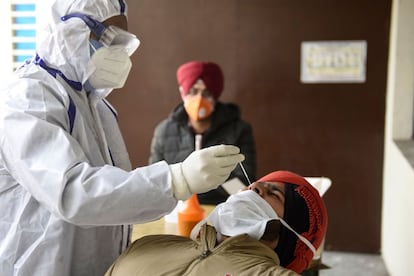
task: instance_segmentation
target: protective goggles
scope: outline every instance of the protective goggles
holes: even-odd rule
[[[97,38],[97,40],[107,47],[115,45],[120,45],[124,46],[129,56],[133,54],[139,46],[140,42],[137,37],[133,34],[126,31],[118,27],[112,25],[106,26],[102,23],[94,19],[87,15],[80,13],[72,13],[61,17],[61,20],[64,21],[74,17],[83,20]]]

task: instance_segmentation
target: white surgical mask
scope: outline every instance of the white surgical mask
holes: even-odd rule
[[[91,86],[96,89],[109,89],[122,88],[124,85],[131,69],[132,63],[128,54],[124,47],[120,45],[113,45],[115,46],[102,47],[94,51],[88,64],[88,81]]]
[[[215,227],[218,233],[228,236],[234,236],[242,234],[247,234],[258,241],[263,235],[268,221],[276,219],[279,219],[276,213],[269,204],[256,193],[250,190],[246,190],[230,196],[226,202],[219,204],[199,226],[194,227],[194,238],[198,233],[199,228],[207,221]]]

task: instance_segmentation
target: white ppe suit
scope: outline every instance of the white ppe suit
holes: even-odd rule
[[[51,9],[52,17],[46,30],[48,34],[39,45],[36,58],[19,68],[8,84],[7,88],[0,91],[0,275],[44,275],[62,276],[103,275],[129,242],[131,230],[130,224],[144,222],[160,218],[174,208],[177,201],[173,196],[169,166],[164,162],[132,170],[127,152],[117,124],[116,111],[103,99],[110,91],[86,93],[81,84],[87,79],[86,64],[90,57],[89,46],[90,30],[82,20],[75,18],[62,22],[61,16],[73,12],[85,13],[102,22],[108,18],[125,13],[126,5],[123,0],[57,0]]]

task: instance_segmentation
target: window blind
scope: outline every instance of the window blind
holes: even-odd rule
[[[11,26],[12,60],[12,65],[14,70],[21,65],[25,60],[32,58],[35,53],[36,45],[36,15],[36,6],[35,1],[23,0],[11,0]]]

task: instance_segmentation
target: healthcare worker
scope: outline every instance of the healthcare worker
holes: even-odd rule
[[[51,19],[46,29],[47,33],[39,45],[36,56],[16,71],[6,88],[0,89],[0,275],[77,275],[102,275],[130,242],[131,224],[155,220],[170,212],[176,205],[178,199],[187,199],[191,194],[209,191],[224,182],[236,165],[244,159],[238,147],[221,145],[196,151],[181,163],[171,164],[161,161],[152,165],[132,170],[126,149],[117,124],[116,112],[104,98],[113,90],[123,86],[131,66],[130,55],[137,49],[139,42],[135,36],[127,32],[126,3],[122,0],[56,0],[51,7]]]

